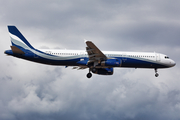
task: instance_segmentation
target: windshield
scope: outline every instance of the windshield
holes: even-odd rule
[[[169,57],[167,56],[165,56],[165,59],[169,59]]]

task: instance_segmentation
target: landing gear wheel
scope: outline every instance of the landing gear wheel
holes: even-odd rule
[[[89,72],[87,75],[87,78],[91,78],[92,76],[91,72],[90,74]]]
[[[156,72],[155,77],[158,77],[160,75],[157,73]]]
[[[157,68],[155,68],[155,77],[158,77],[159,75],[157,72]]]
[[[95,73],[96,73],[96,68],[92,68],[92,72]]]

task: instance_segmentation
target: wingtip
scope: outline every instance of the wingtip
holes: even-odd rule
[[[88,42],[86,41],[88,40],[84,39],[84,43]]]
[[[91,41],[84,39],[84,43],[91,42]]]

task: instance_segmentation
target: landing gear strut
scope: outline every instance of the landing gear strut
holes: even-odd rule
[[[155,68],[155,77],[158,77],[159,75],[157,72],[157,68]]]
[[[90,71],[90,67],[89,69],[89,73],[87,74],[87,78],[91,78],[92,77],[92,73]]]

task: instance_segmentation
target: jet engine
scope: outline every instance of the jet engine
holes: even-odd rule
[[[118,59],[107,59],[106,61],[102,61],[101,64],[102,66],[106,66],[117,67],[121,66],[121,61]]]
[[[97,68],[94,70],[92,70],[93,73],[101,75],[112,75],[113,73],[113,68]]]

